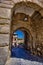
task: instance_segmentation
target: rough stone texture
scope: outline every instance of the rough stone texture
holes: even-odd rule
[[[0,47],[0,65],[4,65],[9,55],[9,49],[8,48],[10,47],[7,46],[5,47]]]
[[[43,8],[43,0],[11,0],[11,1],[10,0],[9,1],[3,0],[0,1],[0,5],[1,7],[5,7],[5,8],[13,8],[15,4],[22,2],[23,1],[23,2],[29,2],[28,4],[26,3],[27,6],[29,6],[35,9],[35,10],[38,10],[41,11],[41,13],[43,17],[43,14],[42,14],[43,9],[39,8],[42,7]],[[38,5],[40,5],[38,6]],[[36,3],[36,4],[35,3]],[[40,6],[40,7],[39,6]]]
[[[0,24],[10,24],[10,22],[11,20],[0,18]]]
[[[0,46],[4,46],[9,45],[9,34],[0,34]]]
[[[10,9],[14,6],[10,4],[7,4],[7,1],[5,5],[5,3],[0,3],[0,7],[4,7],[5,8]],[[9,3],[9,2],[8,1],[8,3]]]
[[[0,65],[4,65],[7,59],[10,55],[8,54],[10,54],[9,51],[9,42],[10,38],[9,40],[10,36],[10,31],[11,19],[11,7],[13,6],[10,6],[11,4],[10,5],[6,3],[7,4],[3,3],[0,3]],[[2,1],[3,0],[1,0],[1,1]]]
[[[29,15],[31,17],[33,14],[35,10],[33,9],[34,8],[28,7],[25,5],[20,5],[22,6],[15,7],[15,14],[18,13],[23,13]]]
[[[9,33],[10,31],[10,25],[6,24],[2,25],[0,25],[0,34],[1,32],[4,33]]]
[[[25,2],[28,1],[35,3],[36,3],[41,6],[43,7],[42,4],[43,6],[43,1],[41,0],[19,0],[21,1],[17,0],[11,0],[15,2],[14,3],[20,2],[23,1]]]
[[[38,55],[40,55],[40,53],[41,53],[41,56],[43,56],[43,23],[42,23],[43,22],[43,19],[42,20],[40,19],[40,15],[38,14],[39,16],[36,15],[34,15],[33,19],[34,21],[30,20],[31,18],[30,19],[28,17],[29,21],[23,21],[23,19],[20,20],[18,18],[21,18],[21,16],[18,17],[18,14],[17,17],[15,17],[16,20],[13,19],[12,23],[13,22],[12,24],[13,24],[12,27],[13,29],[11,30],[11,32],[10,31],[9,29],[10,29],[9,23],[11,25],[11,21],[12,20],[11,17],[13,16],[11,15],[12,13],[11,12],[13,12],[14,9],[13,8],[16,2],[17,5],[16,7],[21,6],[21,5],[25,5],[26,4],[28,6],[38,11],[41,13],[41,16],[43,16],[43,0],[27,0],[29,2],[24,4],[24,3],[22,4],[22,3],[20,3],[20,2],[22,2],[22,1],[26,2],[26,0],[11,0],[11,1],[10,0],[0,0],[0,31],[1,33],[0,33],[0,46],[6,46],[8,44],[8,46],[10,41],[9,41],[9,36],[10,34],[8,34],[14,31],[17,29],[21,27],[27,28],[25,29],[27,31],[26,29],[28,29],[30,32],[33,38],[33,44],[32,44],[34,48],[33,49],[32,52],[37,55],[37,52],[38,52]],[[7,47],[4,49],[4,47],[3,47],[3,49],[0,51],[3,52],[2,55],[4,55],[5,60],[7,58],[7,56],[5,57],[4,53],[5,53],[5,49],[7,49]],[[4,59],[2,58],[1,53],[0,53],[1,58],[0,61],[2,64],[4,63]],[[30,24],[30,21],[32,22],[32,25]],[[6,31],[6,34],[2,33]],[[19,2],[20,4],[17,4]],[[39,23],[39,21],[41,22]],[[7,25],[5,25],[6,23]],[[22,28],[23,30],[25,30]],[[7,44],[5,44],[6,42]],[[36,51],[36,49],[38,50]],[[3,59],[2,61],[1,59]],[[35,4],[35,3],[37,3]],[[38,5],[40,5],[38,6]],[[37,17],[35,18],[35,17]],[[3,44],[4,43],[4,45]],[[37,44],[39,44],[37,45]],[[39,49],[39,48],[41,48]],[[4,52],[3,51],[4,50]],[[7,51],[9,51],[7,50]],[[25,9],[24,9],[25,10]],[[26,14],[26,13],[25,13]],[[33,13],[34,14],[34,13]],[[23,16],[22,16],[23,17]],[[42,17],[43,18],[43,17]],[[16,18],[17,18],[17,19]],[[22,21],[21,20],[22,20]],[[13,21],[14,21],[14,22]],[[38,22],[38,23],[37,22]],[[5,25],[5,26],[4,25]],[[6,29],[5,28],[6,28]],[[5,29],[5,30],[4,29]],[[9,33],[8,33],[9,32]],[[31,36],[30,36],[31,37]],[[41,50],[40,50],[41,49]],[[35,51],[36,51],[36,52]],[[41,51],[41,52],[40,52]],[[8,53],[8,52],[7,52]]]
[[[39,55],[41,54],[43,57],[43,20],[41,18],[40,14],[38,13],[35,15],[34,13],[32,24],[31,25],[33,30],[36,34],[36,38],[35,47],[33,51],[37,51],[35,52],[33,52]],[[38,49],[39,47],[39,51]]]
[[[11,17],[11,10],[9,9],[4,8],[0,8],[0,17],[5,18],[6,18],[10,19]],[[9,15],[9,13],[10,13],[10,14]]]

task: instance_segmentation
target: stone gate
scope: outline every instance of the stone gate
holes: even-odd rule
[[[10,1],[6,0],[1,0],[0,3],[0,63],[3,64],[5,63],[8,58],[9,58],[11,54],[10,51],[11,49],[12,35],[13,32],[18,29],[22,29],[24,32],[24,30],[28,32],[30,36],[30,42],[32,42],[32,53],[37,55],[38,48],[41,52],[40,52],[39,54],[39,51],[38,54],[39,56],[40,54],[41,53],[41,57],[42,55],[43,57],[43,0],[8,0]],[[36,54],[35,52],[36,49]],[[29,29],[29,33],[28,31]]]

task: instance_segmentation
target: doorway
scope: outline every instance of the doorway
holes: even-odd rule
[[[31,37],[30,33],[27,32],[26,29],[22,28],[20,28],[16,29],[13,33],[12,37],[13,39],[12,38],[11,51],[11,57],[23,58],[28,59],[28,56],[27,51],[30,53],[31,47],[32,46],[30,42],[31,41]],[[30,51],[28,51],[28,50],[29,50]]]

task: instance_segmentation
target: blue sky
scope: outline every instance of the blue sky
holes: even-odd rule
[[[24,38],[24,33],[20,30],[16,30],[18,31],[14,32],[18,34],[18,38]]]

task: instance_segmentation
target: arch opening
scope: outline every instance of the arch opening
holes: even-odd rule
[[[39,11],[42,8],[40,7],[35,4],[35,9],[32,2],[30,5],[28,5],[29,3],[26,4],[21,2],[21,3],[17,3],[17,4],[15,4],[14,8],[13,8],[13,15],[12,16],[14,16],[12,17],[12,22],[11,22],[12,24],[11,25],[13,26],[11,27],[11,35],[13,34],[13,32],[19,29],[24,33],[24,36],[25,36],[25,41],[24,41],[26,45],[25,46],[26,46],[25,48],[29,48],[29,44],[28,43],[33,43],[34,40],[33,41],[34,33],[33,32],[34,30],[33,22],[29,20],[32,18],[32,19],[37,19],[35,18],[37,14],[36,12],[38,12],[39,13]],[[21,5],[24,6],[24,11],[26,8],[25,8],[25,5],[27,8],[28,9],[29,6],[30,8],[34,9],[33,13],[32,13],[32,16],[29,16],[29,14],[27,15],[27,13],[26,12],[23,12],[22,11],[20,12],[20,11],[16,11],[19,10],[19,8],[21,8]],[[26,16],[26,15],[29,16],[29,17],[27,17],[28,20],[26,20],[27,22],[23,22],[24,21],[24,19],[22,19],[21,15],[19,15],[21,13],[22,14],[23,13]],[[29,28],[32,34],[31,36],[30,32],[26,30],[26,29],[28,29],[29,30]],[[32,22],[32,25],[33,27],[30,26],[30,24]],[[32,48],[33,44],[31,44],[31,48]],[[41,19],[41,17],[38,18]],[[29,23],[29,26],[27,25]],[[35,30],[36,30],[36,27],[35,27]],[[36,14],[34,14],[35,12]],[[17,16],[15,16],[17,14]],[[11,36],[11,38],[13,37]],[[16,9],[18,9],[16,10]],[[29,18],[30,17],[30,19]],[[22,21],[22,23],[21,22]],[[36,23],[34,22],[34,23]],[[35,33],[35,34],[37,34]],[[33,37],[32,36],[33,35]],[[11,42],[13,42],[11,41]],[[16,6],[17,5],[17,6]],[[39,14],[38,15],[39,15]],[[35,17],[34,16],[35,16]],[[38,17],[38,16],[37,16]],[[21,19],[22,19],[22,20]],[[21,21],[20,20],[21,20]],[[30,26],[30,27],[29,26]],[[14,27],[14,28],[13,28]],[[25,29],[26,28],[26,29]],[[36,39],[35,39],[36,40]],[[11,43],[12,44],[12,43]],[[31,49],[30,50],[31,50]]]
[[[13,41],[12,45],[14,42],[14,46],[16,46],[22,43],[24,43],[24,40],[25,36],[24,32],[20,30],[15,30],[17,31],[13,32]]]
[[[22,27],[20,28],[19,28],[14,31],[13,32],[12,36],[13,40],[12,38],[11,50],[11,57],[15,57],[14,50],[16,51],[15,48],[20,48],[20,49],[24,48],[25,50],[23,51],[27,50],[31,52],[32,48],[32,40],[33,42],[32,37],[29,31]],[[21,56],[22,56],[22,55],[21,54]]]
[[[21,28],[17,28],[15,31],[15,32],[19,31],[19,33],[22,32],[20,33],[25,35],[23,35],[24,41],[24,42],[27,46],[28,42],[30,43],[31,42],[32,43],[33,42],[33,38],[29,30],[23,27],[19,27]],[[13,33],[14,33],[14,32],[13,31]]]

